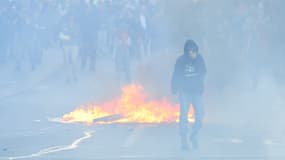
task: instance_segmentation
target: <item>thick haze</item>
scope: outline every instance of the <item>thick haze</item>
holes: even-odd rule
[[[49,86],[49,93],[44,98],[36,99],[46,101],[53,99],[50,103],[58,106],[53,108],[37,109],[54,116],[68,112],[81,103],[104,101],[118,95],[120,87],[129,82],[140,83],[155,98],[167,97],[175,99],[170,92],[170,80],[177,57],[183,53],[184,42],[188,39],[192,39],[197,42],[200,52],[206,61],[207,73],[205,84],[206,123],[221,124],[230,127],[237,126],[243,128],[251,128],[277,136],[284,136],[285,130],[284,124],[285,102],[283,95],[285,95],[285,53],[285,20],[285,1],[281,0],[112,0],[84,0],[0,0],[0,27],[1,31],[0,44],[1,99],[0,103],[5,104],[4,100],[19,91],[29,93],[29,89],[36,86],[40,89],[47,89],[41,86]],[[55,97],[52,93],[65,90],[67,88],[75,88],[86,94],[67,93],[59,94]],[[130,66],[130,80],[121,72],[120,67],[124,73],[125,66]],[[63,104],[62,100],[68,100],[70,96],[75,96],[69,104]],[[129,56],[124,55],[124,44],[129,48]],[[25,100],[32,104],[35,99]],[[83,84],[89,87],[79,87]]]

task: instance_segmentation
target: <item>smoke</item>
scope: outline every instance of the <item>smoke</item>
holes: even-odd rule
[[[49,103],[63,107],[54,109],[61,112],[73,110],[76,105],[92,102],[105,101],[120,94],[120,87],[130,82],[142,84],[147,92],[154,98],[166,97],[176,99],[170,92],[170,81],[176,60],[183,52],[184,42],[188,39],[192,39],[197,43],[206,63],[207,69],[204,98],[206,110],[205,125],[218,125],[239,130],[244,130],[243,136],[250,134],[262,137],[284,138],[284,124],[285,102],[282,96],[285,92],[284,49],[285,35],[284,8],[285,1],[281,0],[268,1],[262,0],[245,0],[241,1],[231,0],[152,0],[150,6],[142,7],[144,1],[71,1],[30,1],[21,1],[3,1],[0,7],[2,37],[0,47],[1,51],[0,56],[1,73],[4,81],[8,81],[16,84],[10,94],[9,86],[1,85],[1,89],[5,91],[1,94],[2,100],[9,96],[12,105],[13,91],[32,94],[35,88],[47,85],[51,92],[38,99],[47,101],[55,97],[55,101]],[[118,71],[117,60],[128,61],[130,66],[130,80]],[[131,58],[122,57],[118,60],[116,51],[120,50],[121,45],[130,45]],[[30,105],[35,105],[35,98],[25,94],[23,99]],[[144,33],[145,28],[149,29],[146,35],[139,37],[132,37],[133,31],[137,34]],[[51,114],[53,109],[46,107],[38,112],[46,111]],[[90,19],[86,18],[88,14],[94,14]],[[145,23],[139,28],[135,24]],[[70,101],[67,105],[59,101]],[[143,12],[146,7],[148,12]],[[96,57],[91,55],[96,52]],[[91,11],[95,8],[96,13]],[[53,93],[59,90],[62,92]]]

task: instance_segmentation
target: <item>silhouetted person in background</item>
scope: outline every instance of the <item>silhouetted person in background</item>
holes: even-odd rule
[[[129,84],[131,82],[130,69],[131,65],[130,46],[131,40],[129,35],[127,31],[121,31],[119,34],[118,42],[117,43],[114,50],[115,54],[115,64],[119,80],[121,85]]]
[[[78,46],[78,33],[76,29],[76,24],[72,15],[67,15],[67,19],[63,24],[63,29],[59,34],[60,44],[62,48],[64,61],[64,65],[66,70],[66,82],[68,83],[72,83],[77,81],[76,66],[76,59],[77,61],[79,47]]]
[[[97,17],[96,8],[93,4],[86,4],[86,2],[85,1],[83,5],[82,3],[81,14],[78,20],[79,21],[80,31],[80,54],[81,70],[85,70],[87,66],[89,71],[95,71],[96,67],[96,56],[97,42],[96,42],[98,26],[97,19],[100,17]]]
[[[179,120],[181,141],[181,145],[182,149],[188,149],[188,138],[189,138],[193,148],[198,150],[198,138],[197,140],[198,133],[202,125],[204,114],[204,107],[202,95],[204,88],[204,79],[206,72],[206,68],[205,63],[203,57],[199,53],[197,44],[192,40],[187,40],[184,47],[184,54],[178,58],[176,62],[171,84],[173,94],[175,94],[179,97],[180,107],[180,116]],[[188,121],[188,114],[191,103],[194,108],[195,121],[193,125],[191,134],[189,136]]]

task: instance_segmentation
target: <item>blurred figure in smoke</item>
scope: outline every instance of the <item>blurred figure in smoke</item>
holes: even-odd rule
[[[184,54],[177,59],[175,66],[174,72],[172,78],[172,83],[171,85],[172,89],[172,93],[178,95],[180,104],[180,116],[179,123],[180,127],[181,145],[182,149],[188,149],[188,114],[191,103],[194,109],[195,122],[192,129],[192,132],[189,138],[191,142],[194,149],[198,149],[198,141],[197,136],[200,129],[202,125],[202,121],[204,116],[204,106],[202,98],[202,94],[204,89],[204,79],[206,72],[206,68],[205,63],[203,57],[199,53],[197,44],[192,40],[187,40],[184,47]]]
[[[65,68],[67,73],[66,82],[70,83],[75,82],[77,81],[76,70],[76,60],[78,56],[79,48],[77,43],[78,43],[77,39],[76,38],[78,37],[76,32],[74,19],[75,18],[70,15],[67,15],[67,19],[64,23],[63,26],[63,30],[59,33],[60,45],[62,49],[63,53],[64,63]]]
[[[115,64],[120,84],[124,85],[126,83],[130,83],[131,80],[130,75],[130,63],[131,59],[130,54],[130,48],[131,40],[128,32],[126,31],[120,31],[119,36],[117,40],[116,44],[114,48],[115,60]]]
[[[96,19],[98,18],[96,14],[96,9],[94,5],[90,2],[82,4],[82,7],[80,11],[82,12],[82,13],[79,18],[80,26],[80,36],[81,38],[80,43],[81,41],[80,48],[81,70],[84,70],[87,65],[89,66],[88,70],[93,71],[95,71],[96,63],[96,48],[97,48],[96,44],[97,31],[98,25]]]
[[[44,38],[43,33],[45,29],[45,25],[44,27],[42,23],[41,25],[41,17],[45,9],[44,6],[43,2],[37,1],[31,1],[31,2],[30,6],[26,8],[24,13],[23,15],[25,16],[25,20],[28,30],[27,29],[27,34],[29,34],[30,40],[31,41],[27,44],[28,52],[28,56],[29,62],[31,66],[31,69],[34,70],[41,64],[43,53],[43,42],[42,42]]]
[[[138,14],[139,14],[139,26],[138,24],[139,32],[140,34],[138,38],[139,38],[140,44],[141,54],[146,56],[150,54],[150,39],[149,34],[148,19],[149,21],[148,13],[149,11],[147,7],[148,7],[147,4],[148,6],[147,2],[141,2],[140,7],[141,5],[140,10]]]

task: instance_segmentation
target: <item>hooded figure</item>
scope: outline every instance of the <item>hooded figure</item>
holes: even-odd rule
[[[172,78],[171,85],[172,93],[177,95],[179,97],[180,107],[180,115],[179,120],[182,149],[188,149],[188,114],[191,103],[194,109],[195,122],[193,126],[191,135],[189,136],[193,148],[196,149],[198,148],[198,140],[197,138],[198,132],[202,125],[202,121],[204,116],[204,106],[202,98],[202,94],[204,89],[204,78],[206,74],[206,68],[204,60],[201,54],[199,54],[199,49],[197,44],[192,40],[187,40],[184,46],[184,54],[178,58],[175,65],[174,72]]]
[[[204,79],[206,72],[206,68],[205,63],[203,58],[199,52],[197,44],[192,40],[187,40],[184,46],[184,54],[177,59],[175,66],[174,72],[172,78],[172,93],[174,94],[183,92],[191,94],[200,94],[200,96],[203,92],[204,86]]]

